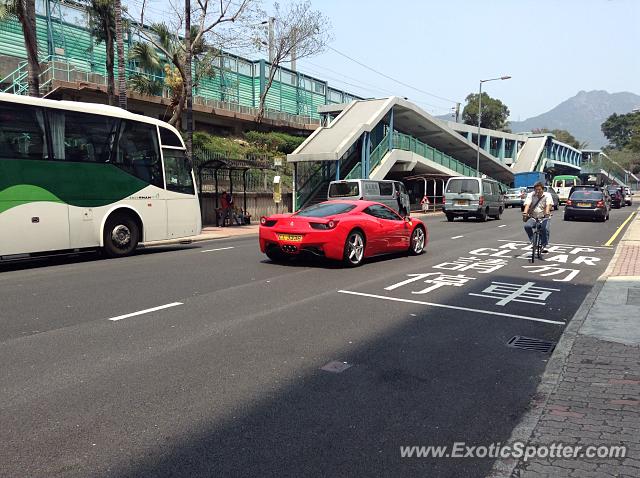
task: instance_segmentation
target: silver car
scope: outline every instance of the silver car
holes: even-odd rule
[[[629,187],[625,187],[624,190],[624,199],[626,204],[628,205],[632,205],[633,197],[633,195]]]
[[[448,221],[453,221],[455,217],[461,217],[465,220],[472,216],[481,221],[486,221],[489,216],[499,220],[505,207],[503,190],[497,181],[487,178],[462,176],[449,178],[445,190],[445,198],[444,211]]]
[[[327,200],[365,200],[379,202],[395,210],[402,216],[407,216],[410,212],[410,198],[403,183],[399,181],[387,180],[348,179],[350,180],[331,181],[329,187],[327,195]]]
[[[523,206],[526,195],[526,188],[522,187],[518,188],[511,188],[507,190],[505,197],[505,208],[510,207],[508,206],[515,207],[519,207]]]

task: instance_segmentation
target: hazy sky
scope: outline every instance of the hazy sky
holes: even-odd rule
[[[512,120],[522,120],[544,112],[581,90],[630,91],[640,95],[640,0],[370,0],[312,0],[313,6],[331,19],[334,39],[331,47],[371,67],[420,90],[463,104],[467,94],[478,91],[478,80],[510,74],[513,79],[485,84],[484,90],[509,105]],[[367,97],[396,95],[408,97],[433,114],[446,114],[454,103],[427,95],[378,75],[328,49],[324,54],[297,63],[299,70],[329,81],[330,85]],[[159,14],[168,6],[168,0],[150,0],[152,13]],[[270,10],[273,2],[265,1],[264,8]]]

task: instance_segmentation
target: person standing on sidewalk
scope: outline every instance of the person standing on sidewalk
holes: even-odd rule
[[[227,193],[226,190],[223,190],[221,196],[220,200],[221,210],[221,221],[220,226],[224,228],[227,217],[231,218],[232,204],[233,202],[230,194]]]

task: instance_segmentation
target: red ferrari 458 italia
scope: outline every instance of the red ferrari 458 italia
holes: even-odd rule
[[[417,255],[423,252],[428,240],[428,230],[422,221],[407,217],[403,218],[391,209],[380,203],[368,201],[351,201],[331,200],[311,206],[292,214],[282,214],[262,217],[260,222],[259,237],[261,251],[274,261],[280,260],[303,253],[309,253],[331,259],[343,261],[345,265],[352,267],[360,265],[365,258],[382,254],[404,251]]]

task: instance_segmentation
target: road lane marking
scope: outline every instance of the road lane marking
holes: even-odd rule
[[[579,247],[583,247],[601,249],[612,249],[612,247],[610,246],[602,246],[582,245],[572,244],[556,243],[552,241],[554,245],[558,246]],[[510,240],[498,239],[499,242],[501,242],[522,243],[524,245],[529,244],[528,241],[524,240]]]
[[[465,236],[463,235],[457,235],[459,236],[455,236],[451,237],[451,239],[455,239],[462,238]]]
[[[628,218],[623,222],[615,232],[610,239],[605,245],[606,246],[610,246],[631,219],[635,216],[636,212],[632,212]]]
[[[117,321],[128,318],[145,314],[165,309],[181,305],[184,303],[178,302],[168,304],[164,305],[139,311],[128,314],[122,315],[115,317],[107,319],[113,321]]]
[[[505,227],[508,225],[501,225],[499,226],[497,227],[499,228]]]
[[[565,322],[518,315],[470,308],[428,302],[415,300],[392,297],[344,290],[338,290],[339,293],[379,299],[399,302],[423,305],[434,307],[451,309],[477,313],[518,319],[551,324],[558,325],[565,325]]]
[[[219,251],[225,250],[234,249],[234,246],[229,246],[231,247],[225,247],[213,249],[206,250],[200,251],[203,253],[205,253]]]

